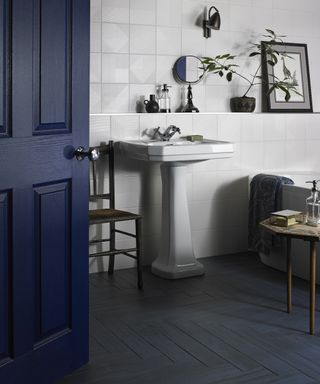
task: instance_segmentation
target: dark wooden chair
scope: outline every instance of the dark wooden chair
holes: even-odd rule
[[[95,245],[102,243],[109,242],[109,250],[92,253],[89,252],[89,258],[98,257],[109,256],[109,263],[108,272],[111,276],[114,271],[115,256],[121,254],[125,255],[136,260],[137,264],[137,272],[138,288],[142,289],[143,285],[142,274],[142,222],[142,217],[141,215],[119,210],[115,208],[115,187],[114,156],[114,146],[113,141],[109,141],[109,143],[101,145],[98,147],[90,148],[92,154],[93,149],[98,155],[96,159],[92,156],[90,157],[92,169],[93,183],[90,193],[90,201],[97,201],[109,200],[109,208],[93,209],[89,209],[89,225],[95,225],[107,223],[110,227],[110,234],[109,238],[96,238],[90,241],[89,245]],[[108,159],[109,177],[109,189],[108,193],[98,193],[98,181],[97,162],[107,162]],[[116,233],[135,238],[135,248],[120,249],[116,247]],[[131,221],[135,221],[135,233],[130,233],[116,228],[116,223],[126,221]]]

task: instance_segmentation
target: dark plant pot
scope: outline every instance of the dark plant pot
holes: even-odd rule
[[[256,100],[254,97],[248,97],[244,96],[246,97],[234,97],[230,99],[230,103],[231,111],[234,112],[252,112],[255,110]]]

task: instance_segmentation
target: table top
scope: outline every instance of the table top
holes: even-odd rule
[[[295,238],[312,241],[320,241],[320,227],[314,227],[304,224],[300,223],[292,225],[288,227],[283,227],[277,226],[270,224],[270,219],[266,219],[260,223],[264,228],[276,235]]]

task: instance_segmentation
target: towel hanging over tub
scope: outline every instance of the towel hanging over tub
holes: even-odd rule
[[[269,254],[271,248],[276,245],[272,235],[263,229],[259,224],[262,221],[268,218],[272,212],[279,211],[281,208],[281,192],[283,184],[295,184],[289,177],[264,174],[257,174],[252,180],[250,184],[249,218],[248,241],[249,250],[266,253],[264,254]]]

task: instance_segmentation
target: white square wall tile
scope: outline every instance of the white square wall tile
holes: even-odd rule
[[[233,97],[232,93],[233,87],[228,84],[220,86],[206,86],[205,105],[205,112],[226,112],[230,111],[230,97]],[[240,135],[240,128],[239,133]]]
[[[252,5],[254,8],[258,8],[271,9],[273,8],[273,4],[268,1],[267,2],[264,0],[252,0]],[[279,2],[278,0],[276,1]]]
[[[130,55],[130,83],[155,84],[156,65],[156,61],[155,56],[151,55]]]
[[[165,56],[157,55],[156,58],[156,80],[157,84],[174,84],[175,82],[173,75],[172,69],[177,59],[177,56]]]
[[[129,55],[123,54],[102,54],[102,83],[129,83]]]
[[[241,121],[241,141],[245,142],[256,141],[262,141],[263,137],[263,119],[262,115],[258,114],[253,114],[251,115],[243,115]]]
[[[248,6],[241,4],[241,5],[237,3],[235,6],[234,3],[230,5],[230,17],[229,22],[230,30],[233,31],[244,31],[249,28],[248,27],[248,21],[251,19],[252,15],[252,9],[250,5]]]
[[[139,116],[127,115],[129,116],[111,116],[111,135],[112,139],[123,140],[139,140]]]
[[[239,41],[239,39],[238,34],[227,31],[212,31],[219,34],[217,39],[214,35],[212,38],[205,39],[205,56],[211,57],[215,56],[219,54],[232,53],[233,55],[234,51],[233,46],[234,42]]]
[[[129,86],[126,84],[102,84],[102,106],[101,108],[103,113],[128,113],[129,107]]]
[[[125,23],[129,23],[129,0],[102,0],[102,21],[106,22]]]
[[[217,171],[216,176],[216,181],[214,193],[214,198],[218,200],[224,201],[228,199],[232,200],[237,199],[242,199],[248,197],[248,187],[247,172],[239,170],[235,170],[231,171]]]
[[[262,170],[264,166],[264,147],[262,142],[246,142],[241,144],[241,165],[243,170]]]
[[[315,171],[319,174],[320,154],[320,140],[314,140],[310,141],[307,141],[306,146],[306,151],[307,155],[306,162],[306,168],[310,171]]]
[[[312,139],[319,140],[320,138],[320,114],[308,114],[307,116],[306,114],[307,128],[307,139],[310,140],[314,140]]]
[[[211,114],[197,114],[193,115],[193,133],[203,135],[204,138],[217,140],[218,138],[218,122],[217,115]]]
[[[101,21],[101,17],[102,5],[101,0],[90,0],[90,18],[92,22],[99,22]]]
[[[156,0],[135,0],[130,2],[130,23],[133,24],[156,25]]]
[[[285,167],[285,156],[284,143],[280,141],[277,142],[267,141],[264,144],[264,161],[263,168],[266,170],[283,170]]]
[[[302,114],[297,114],[295,115],[287,115],[286,118],[286,139],[289,140],[305,140],[306,138],[307,133],[306,128],[306,121],[307,123],[306,115]]]
[[[181,29],[179,28],[161,27],[157,27],[157,55],[181,55]]]
[[[216,172],[210,172],[197,172],[193,174],[193,186],[192,184],[193,191],[192,195],[193,197],[193,201],[207,201],[207,202],[211,201],[215,198],[215,194],[217,183],[217,176]]]
[[[90,26],[90,52],[101,52],[101,23],[93,22]]]
[[[277,9],[281,9],[288,10],[288,9],[301,10],[305,9],[305,4],[298,0],[280,0],[282,1],[276,0],[272,0],[272,2],[273,8]]]
[[[199,201],[191,202],[189,209],[190,209],[190,216],[191,226],[192,230],[206,230],[215,226],[215,222],[216,216],[215,214],[216,210],[216,203],[212,200],[210,201]]]
[[[280,114],[264,114],[262,115],[263,123],[263,137],[264,141],[279,141],[285,140],[286,134],[286,123],[285,116]]]
[[[260,32],[262,35],[265,31],[265,28],[272,28],[273,20],[273,9],[270,7],[262,10],[261,7],[256,7],[253,3],[254,7],[252,10],[252,18],[250,22],[250,27],[256,31]]]
[[[241,137],[241,115],[237,114],[226,114],[224,115],[219,115],[218,118],[218,136],[219,140],[223,140],[235,142],[239,142]]]
[[[129,25],[127,24],[102,23],[102,52],[111,53],[129,53]]]
[[[273,15],[274,27],[278,34],[284,34],[288,36],[292,35],[295,36],[308,36],[312,35],[312,28],[310,28],[310,14],[306,12],[297,11],[290,7],[284,10],[278,9],[274,9]],[[292,22],[292,20],[298,20],[299,18],[299,23]]]
[[[107,142],[110,138],[110,116],[106,115],[90,115],[90,131],[89,129],[90,137],[90,146],[96,146],[100,145],[101,142]]]
[[[184,28],[183,30],[182,28],[182,50],[181,48],[182,55],[194,55],[200,57],[205,56],[206,39],[203,37],[201,33],[199,33],[199,30],[192,29],[188,29]]]
[[[135,175],[133,176],[118,174],[115,183],[115,190],[117,191],[116,198],[117,203],[117,207],[138,207],[140,202],[141,190],[141,182],[140,177]],[[123,224],[127,226],[131,222],[123,222]],[[120,228],[120,222],[119,224],[119,230]]]
[[[306,156],[306,148],[307,146],[306,141],[287,141],[285,144],[285,169],[287,170],[302,171],[307,169],[308,160]]]
[[[90,114],[89,119],[89,123],[90,131],[94,132],[98,130],[105,130],[109,132],[110,132],[110,127],[111,121],[110,123],[111,118],[109,115],[103,114]]]
[[[90,83],[101,83],[101,54],[99,53],[91,53],[90,56]]]
[[[170,26],[174,26],[178,27],[181,26],[182,5],[182,1],[180,0],[157,0],[157,25]]]
[[[102,108],[101,97],[101,84],[90,84],[90,112],[93,113],[101,113]]]
[[[256,1],[254,0],[240,0],[241,1],[237,0],[229,0],[229,3],[232,5],[239,5],[239,3],[244,6],[251,6],[252,2],[252,1]],[[217,1],[224,2],[224,0],[223,0],[219,0]]]
[[[156,51],[156,31],[154,26],[130,25],[130,54],[154,54]]]

